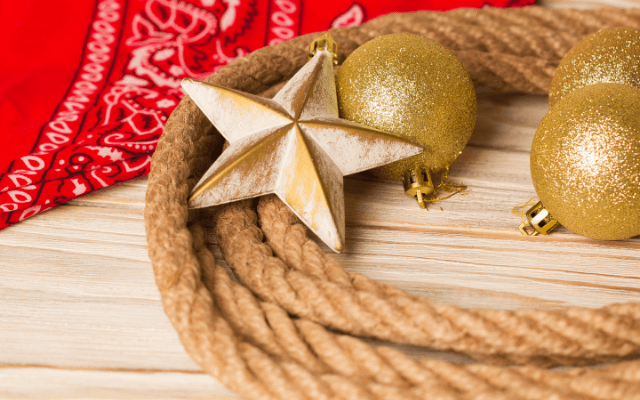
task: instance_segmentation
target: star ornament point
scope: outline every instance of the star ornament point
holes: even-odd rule
[[[188,204],[193,208],[208,207],[274,193],[287,204],[306,226],[334,251],[339,252],[345,247],[345,219],[343,185],[343,176],[359,172],[419,154],[424,150],[422,146],[387,133],[339,118],[333,68],[333,53],[319,50],[308,63],[271,99],[261,97],[187,78],[182,81],[183,89],[230,144],[195,186]]]

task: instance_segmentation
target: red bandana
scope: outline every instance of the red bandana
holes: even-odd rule
[[[0,229],[96,189],[147,174],[152,154],[168,117],[183,96],[179,81],[185,77],[202,79],[223,66],[265,45],[272,45],[305,33],[355,25],[385,13],[427,9],[442,10],[465,6],[516,6],[532,4],[535,0],[419,0],[399,2],[376,0],[188,0],[135,0],[61,1],[38,0],[2,2],[0,6],[0,53],[2,57],[0,70]]]

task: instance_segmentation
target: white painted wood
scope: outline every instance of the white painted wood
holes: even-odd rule
[[[52,366],[184,370],[199,370],[197,366],[184,352],[171,325],[163,312],[147,254],[141,210],[70,206],[56,208],[0,232],[0,295],[4,301],[0,313],[0,364],[31,364]],[[120,187],[111,192],[127,192],[127,187]],[[96,193],[93,198],[100,198],[104,193]]]
[[[195,399],[204,400],[226,400],[239,399],[240,397],[203,373],[184,373],[176,372],[123,370],[117,371],[93,369],[94,370],[60,369],[42,367],[0,368],[1,395],[3,399],[133,399],[176,400],[180,399],[189,400]]]
[[[58,398],[232,399],[237,397],[207,375],[186,355],[161,306],[147,252],[143,220],[144,198],[147,181],[142,178],[99,191],[0,231],[0,347],[0,397],[25,399]],[[410,292],[464,307],[486,307],[498,309],[553,308],[575,305],[594,307],[621,301],[640,301],[640,239],[611,242],[589,240],[562,229],[548,237],[526,238],[518,234],[519,217],[510,214],[511,208],[535,195],[529,174],[529,148],[536,126],[548,109],[545,96],[508,95],[480,92],[477,128],[467,148],[452,168],[450,179],[470,186],[467,194],[446,200],[424,211],[402,193],[401,183],[385,181],[363,174],[345,179],[345,203],[347,211],[347,248],[339,257],[347,269],[398,286]],[[462,357],[405,346],[399,348],[416,358],[427,357],[469,362]],[[562,0],[545,0],[542,4],[549,7],[582,6],[590,2]],[[597,3],[640,7],[640,1],[602,1]],[[225,266],[212,234],[210,246],[221,264]]]

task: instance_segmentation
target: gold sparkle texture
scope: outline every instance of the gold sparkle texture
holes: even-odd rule
[[[433,172],[444,170],[456,159],[468,141],[474,129],[476,117],[477,103],[473,83],[467,71],[453,54],[433,40],[413,34],[393,34],[376,38],[359,47],[345,61],[337,74],[337,89],[341,117],[379,129],[421,144],[425,147],[424,153],[371,171],[382,178],[402,180],[406,171],[420,167]]]
[[[580,42],[569,51],[562,60],[553,78],[549,95],[549,106],[553,106],[560,100],[574,91],[585,86],[600,83],[616,83],[630,85],[636,87],[640,86],[640,31],[627,27],[619,27],[601,30],[592,34]]]
[[[182,87],[230,144],[195,186],[189,201],[190,207],[196,208],[212,206],[273,193],[285,202],[302,221],[325,243],[335,251],[343,250],[345,239],[343,176],[355,173],[418,154],[423,150],[422,146],[375,129],[339,118],[333,70],[333,52],[320,48],[308,63],[288,82],[272,100],[190,79],[183,80]]]
[[[574,232],[594,239],[613,240],[624,239],[640,235],[640,117],[640,89],[627,85],[612,83],[603,83],[584,87],[568,95],[556,104],[543,119],[535,134],[531,151],[531,174],[536,191],[542,203],[549,213],[563,225]]]

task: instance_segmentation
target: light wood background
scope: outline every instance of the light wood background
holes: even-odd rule
[[[144,198],[147,180],[140,179],[99,191],[0,231],[0,398],[37,399],[47,398],[100,399],[233,399],[239,397],[205,374],[188,358],[162,308],[147,253],[143,220]],[[518,233],[519,217],[510,214],[511,208],[535,195],[529,172],[529,149],[535,129],[548,108],[545,96],[507,95],[480,92],[477,130],[450,174],[452,180],[469,185],[468,195],[455,197],[421,212],[413,200],[403,196],[401,184],[356,176],[345,179],[347,219],[347,251],[337,256],[347,269],[398,286],[410,292],[460,306],[511,309],[536,307],[553,308],[574,305],[597,307],[616,302],[640,301],[640,238],[612,243],[590,240],[561,229],[549,237],[525,238]],[[541,2],[550,7],[586,7],[598,3],[640,7],[640,1],[555,1]],[[403,346],[413,356],[465,361],[464,357]],[[212,244],[220,263],[224,264],[216,247]]]

